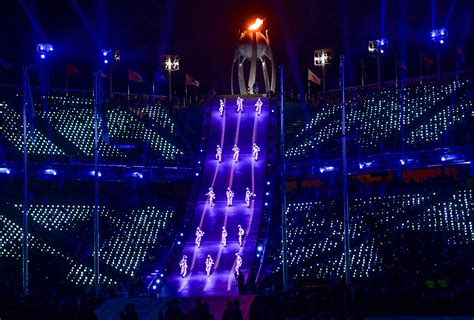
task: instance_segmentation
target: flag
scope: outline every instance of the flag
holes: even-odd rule
[[[191,76],[187,74],[186,75],[185,84],[187,85],[199,87],[200,86],[200,82],[195,79]]]
[[[155,73],[154,71],[154,79],[157,84],[167,84],[168,82],[168,81],[165,77],[160,71],[156,71]]]
[[[140,74],[129,69],[128,70],[128,80],[131,81],[139,82],[143,83],[144,82],[142,76]]]
[[[78,76],[80,75],[80,71],[75,65],[71,64],[67,64],[67,76]]]
[[[431,57],[424,53],[422,53],[422,60],[425,66],[430,67],[433,65],[434,65],[434,59],[431,58]]]
[[[321,79],[309,69],[308,70],[308,81],[314,82],[316,85],[320,85],[321,83]]]
[[[108,78],[107,74],[106,74],[101,70],[98,71],[100,77],[103,78],[107,79]]]

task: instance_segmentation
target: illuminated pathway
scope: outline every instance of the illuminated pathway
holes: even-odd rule
[[[268,127],[269,110],[268,99],[263,99],[262,113],[259,117],[255,111],[256,98],[244,99],[244,113],[236,113],[236,97],[225,99],[225,109],[223,118],[218,114],[219,100],[214,101],[212,107],[210,129],[204,168],[201,176],[200,191],[193,222],[182,253],[188,256],[188,274],[184,279],[180,276],[178,263],[175,272],[169,275],[162,293],[165,295],[190,296],[229,295],[237,294],[237,290],[234,271],[236,257],[235,253],[240,252],[244,263],[240,269],[247,281],[251,263],[254,258],[261,211],[264,186]],[[207,278],[204,261],[209,253],[215,261],[213,273]],[[251,202],[250,208],[245,207],[245,187],[253,189],[257,196]],[[214,208],[209,207],[205,194],[212,185],[216,194],[215,204]],[[198,226],[205,232],[199,250],[195,244],[195,231]],[[227,207],[226,190],[229,185],[235,194],[232,207]],[[240,248],[238,242],[238,227],[240,223],[245,230],[244,245]],[[254,139],[260,148],[259,159],[256,163],[252,157],[252,147]],[[235,143],[241,149],[238,164],[232,160],[232,148]],[[225,223],[227,230],[227,247],[221,246],[221,230]],[[222,144],[222,164],[215,159],[215,151],[217,144]]]

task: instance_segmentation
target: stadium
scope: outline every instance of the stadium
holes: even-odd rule
[[[199,5],[191,1],[136,4],[106,1],[19,1],[4,5],[0,27],[5,30],[0,39],[0,319],[472,319],[474,295],[474,115],[473,4],[456,0],[409,1],[303,1],[290,5],[282,1],[245,1],[236,4],[204,1]]]

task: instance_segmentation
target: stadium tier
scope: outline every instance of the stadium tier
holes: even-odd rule
[[[455,248],[466,250],[474,245],[473,207],[474,191],[467,187],[452,188],[445,185],[445,190],[427,191],[425,186],[419,187],[420,192],[410,192],[402,191],[393,195],[360,197],[350,200],[350,232],[352,276],[356,279],[361,278],[365,279],[374,278],[393,269],[407,270],[408,273],[417,274],[417,269],[410,269],[409,262],[425,255],[443,267],[452,257],[447,252]],[[337,201],[315,201],[309,200],[289,203],[287,211],[289,228],[288,232],[289,260],[290,270],[297,282],[304,283],[323,282],[333,278],[335,279],[344,277],[342,208]]]
[[[155,103],[148,103],[140,100],[129,102],[117,98],[103,104],[99,110],[98,116],[99,136],[99,148],[100,156],[108,162],[131,163],[141,164],[146,163],[154,164],[182,162],[188,153],[185,142],[177,135],[176,124],[162,105]],[[51,96],[46,100],[41,98],[42,103],[35,103],[35,114],[33,124],[28,118],[28,126],[34,125],[35,143],[31,143],[31,136],[28,131],[28,153],[33,156],[33,160],[37,159],[41,160],[54,155],[62,155],[57,160],[69,158],[91,160],[93,156],[94,133],[93,114],[93,99],[68,96]],[[0,133],[6,142],[7,158],[17,155],[22,153],[22,141],[23,137],[21,112],[16,108],[11,107],[16,103],[0,102],[0,125],[5,129]]]
[[[396,89],[367,92],[360,90],[354,91],[347,95],[347,132],[349,139],[349,154],[357,156],[373,154],[378,152],[401,151],[402,137],[403,133],[405,147],[412,150],[435,147],[450,147],[464,143],[462,138],[458,143],[455,136],[450,139],[449,146],[442,138],[446,135],[464,125],[471,112],[474,101],[468,94],[468,80],[460,81],[456,80],[443,84],[412,85],[400,90]],[[294,137],[288,137],[292,144],[288,148],[285,155],[293,160],[299,160],[314,156],[324,159],[340,156],[341,114],[341,107],[339,103],[323,100],[315,114],[303,128],[299,130]]]
[[[49,275],[51,271],[38,274],[37,269],[48,268],[51,259],[57,262],[59,281],[69,280],[70,285],[85,287],[92,285],[93,274],[91,258],[93,253],[91,238],[91,223],[93,215],[94,207],[90,205],[50,204],[30,204],[28,213],[31,218],[29,238],[30,242],[33,278],[42,278]],[[150,206],[142,209],[133,209],[129,211],[112,209],[101,206],[99,212],[102,221],[100,254],[102,258],[101,263],[101,282],[105,285],[115,285],[134,278],[136,270],[156,261],[148,260],[150,256],[154,259],[163,259],[162,255],[157,257],[158,250],[167,251],[160,246],[165,245],[161,238],[169,232],[172,225],[171,221],[175,212],[174,208]],[[23,205],[16,204],[11,206],[3,206],[0,213],[1,235],[0,256],[4,262],[8,261],[12,265],[19,265],[21,257],[22,237],[22,232],[20,219]]]

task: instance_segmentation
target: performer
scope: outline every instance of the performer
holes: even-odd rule
[[[236,255],[236,261],[235,272],[238,276],[239,274],[239,270],[242,265],[242,259],[239,253],[238,252],[234,255]]]
[[[198,247],[199,248],[200,248],[201,240],[201,239],[204,234],[204,232],[198,227],[197,227],[195,235],[196,235],[196,237],[195,242]]]
[[[187,272],[188,265],[187,264],[187,256],[185,255],[183,255],[182,259],[179,264],[180,268],[180,273],[183,278],[186,276]]]
[[[224,103],[222,99],[220,99],[219,106],[219,111],[221,118],[223,115],[224,107]]]
[[[234,144],[234,146],[232,150],[234,152],[233,156],[233,160],[235,161],[236,164],[238,162],[239,154],[240,150],[236,144]]]
[[[255,104],[256,108],[256,111],[258,115],[259,117],[261,113],[261,108],[263,104],[260,99],[259,97],[257,101]]]
[[[237,114],[239,111],[243,113],[243,99],[239,97],[237,99]]]
[[[239,242],[239,246],[241,247],[243,246],[243,242],[244,230],[240,224],[238,226],[239,231],[238,229]]]
[[[226,238],[228,234],[226,228],[226,226],[224,226],[222,228],[222,232],[221,243],[225,248],[226,246]]]
[[[248,207],[250,207],[250,203],[251,197],[255,197],[257,195],[253,193],[249,190],[248,186],[246,189],[245,200],[247,208]]]
[[[218,162],[221,163],[222,159],[222,149],[219,144],[218,144],[216,148],[216,160],[220,161]]]
[[[209,187],[209,192],[204,195],[208,197],[209,206],[211,207],[215,206],[214,205],[215,194],[212,187]]]
[[[257,146],[255,142],[253,144],[252,150],[252,154],[256,162],[258,159],[258,154],[260,151],[260,147]]]
[[[211,268],[214,263],[213,259],[212,259],[211,255],[208,255],[206,259],[205,266],[206,264],[206,272],[208,277],[209,277],[211,272]]]
[[[226,192],[227,200],[227,204],[228,206],[232,206],[232,201],[234,196],[234,192],[229,188],[231,187],[228,187]]]

